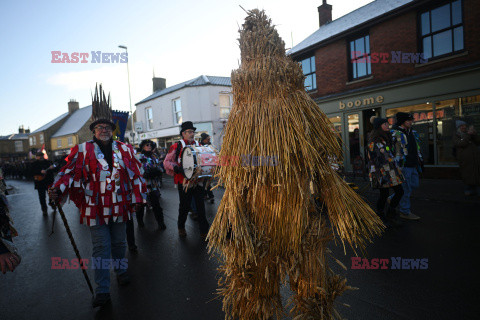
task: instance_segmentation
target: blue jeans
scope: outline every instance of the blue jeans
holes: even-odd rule
[[[109,222],[109,224],[98,225],[90,227],[93,249],[92,258],[111,259],[122,259],[125,257],[126,247],[126,226],[125,222],[119,223]],[[96,268],[94,278],[97,285],[95,292],[98,293],[110,293],[110,270],[106,269]],[[125,273],[126,269],[114,269],[117,275]]]
[[[405,167],[401,169],[406,182],[401,184],[403,185],[404,194],[399,203],[398,208],[399,211],[404,214],[411,214],[411,204],[410,200],[411,194],[413,190],[419,187],[419,176],[418,172],[416,168],[409,167]]]

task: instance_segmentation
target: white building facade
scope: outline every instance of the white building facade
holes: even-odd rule
[[[156,142],[159,147],[169,147],[180,138],[179,132],[182,122],[192,121],[197,130],[196,138],[200,137],[201,133],[210,134],[212,143],[220,149],[223,138],[223,133],[233,101],[230,78],[209,76],[202,75],[194,79],[166,88],[164,78],[162,87],[155,87],[155,81],[162,78],[154,78],[154,93],[136,104],[136,119],[135,128],[139,134],[140,140],[150,139]]]

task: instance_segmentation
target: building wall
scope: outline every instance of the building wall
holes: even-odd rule
[[[216,145],[221,140],[220,134],[223,128],[223,123],[220,119],[220,106],[219,97],[220,93],[231,93],[231,87],[225,86],[200,86],[196,87],[187,87],[141,104],[137,105],[136,110],[138,117],[138,121],[143,123],[143,132],[159,130],[181,125],[174,123],[173,99],[181,98],[182,114],[183,121],[191,121],[195,123],[211,123],[209,133],[213,138]],[[153,125],[151,130],[147,130],[146,109],[151,106],[153,113]]]
[[[372,63],[372,76],[366,79],[349,82],[348,57],[348,38],[344,38],[320,48],[314,51],[317,74],[317,90],[310,95],[315,98],[392,81],[412,76],[424,74],[437,70],[462,65],[480,60],[480,41],[477,40],[480,33],[480,1],[470,0],[463,0],[464,36],[465,53],[460,54],[422,64],[406,63]],[[426,9],[433,8],[436,2],[431,2],[426,7],[422,7],[385,21],[366,29],[359,29],[358,32],[369,31],[371,52],[385,52],[400,51],[410,53],[419,53],[417,30],[418,28],[417,21],[418,13]]]
[[[50,142],[52,147],[52,151],[60,150],[63,149],[67,149],[71,148],[77,144],[78,144],[78,138],[76,134],[72,134],[70,135],[69,135],[58,137],[51,138]],[[68,144],[68,138],[71,137],[72,139],[72,144]],[[57,143],[58,140],[61,140],[61,146],[58,146]]]
[[[51,140],[51,136],[57,132],[64,123],[69,117],[68,115],[50,127],[43,131],[35,133],[30,134],[29,137],[35,136],[36,138],[36,143],[32,145],[28,146],[31,148],[40,149],[42,148],[42,143],[40,143],[40,134],[43,134],[44,136],[45,150],[46,148],[47,153],[51,152],[53,149],[53,145],[50,144]]]
[[[8,139],[1,139],[0,142],[0,159],[15,158],[23,158],[27,156],[29,151],[29,146],[28,139],[14,139],[16,140]],[[21,141],[23,146],[23,150],[17,152],[15,148],[15,142],[17,141]]]

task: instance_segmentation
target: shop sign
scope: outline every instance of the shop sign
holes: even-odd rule
[[[340,101],[339,104],[339,109],[342,110],[346,108],[351,108],[355,107],[368,106],[372,105],[376,103],[383,103],[384,101],[384,97],[382,96],[377,96],[376,98],[372,97],[365,98],[361,99],[357,99],[353,101],[344,102]]]

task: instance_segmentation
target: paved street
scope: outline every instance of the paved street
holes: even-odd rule
[[[196,319],[215,320],[224,318],[220,301],[216,298],[216,260],[209,257],[194,222],[189,219],[187,223],[188,238],[183,241],[178,238],[176,227],[178,196],[171,179],[165,179],[162,195],[162,205],[165,211],[167,228],[165,232],[154,231],[154,214],[146,214],[146,229],[136,231],[139,253],[135,255],[127,254],[132,283],[126,287],[120,287],[112,280],[112,306],[102,310],[90,308],[90,292],[79,270],[51,270],[51,257],[75,258],[59,216],[56,217],[55,233],[49,237],[53,215],[43,218],[32,182],[10,180],[6,182],[15,188],[15,193],[9,196],[11,212],[20,235],[15,239],[24,260],[15,272],[0,276],[0,319]],[[476,199],[458,200],[420,189],[414,201],[414,211],[423,218],[418,222],[406,222],[402,228],[388,232],[368,248],[368,258],[428,258],[428,270],[352,270],[350,249],[345,255],[340,245],[333,247],[334,255],[346,265],[347,271],[336,270],[347,276],[350,285],[361,289],[346,294],[338,300],[338,310],[347,319],[474,319],[479,302],[476,255],[479,250],[478,231],[480,202]],[[79,224],[77,210],[72,204],[66,204],[65,211],[83,258],[89,258],[92,253],[88,228]],[[208,221],[212,222],[222,191],[215,191],[217,200],[214,205],[206,203]],[[453,193],[461,194],[461,183],[454,182],[450,184]],[[437,185],[433,179],[425,183],[430,189]],[[374,199],[376,193],[364,192],[369,200]],[[283,295],[287,298],[289,290],[283,289]],[[93,269],[88,271],[93,282]],[[350,304],[350,308],[343,307],[341,303]]]

